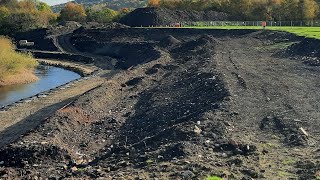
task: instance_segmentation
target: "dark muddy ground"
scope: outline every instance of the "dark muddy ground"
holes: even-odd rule
[[[66,178],[119,179],[202,179],[210,175],[220,176],[226,179],[314,179],[320,176],[319,148],[320,86],[320,67],[306,65],[303,60],[288,58],[287,47],[302,40],[289,34],[257,31],[193,30],[187,29],[125,29],[119,30],[83,29],[74,33],[69,41],[79,51],[91,54],[110,56],[118,60],[116,67],[127,70],[120,72],[99,87],[86,93],[71,104],[59,110],[38,127],[34,129],[17,141],[0,149],[0,176],[5,177],[35,179],[41,177],[54,179]]]

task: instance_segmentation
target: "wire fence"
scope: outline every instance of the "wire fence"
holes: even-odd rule
[[[277,27],[285,26],[300,27],[320,27],[320,20],[319,21],[209,21],[189,22],[179,22],[180,26],[185,27],[192,27],[211,26],[262,26],[263,24],[263,22],[266,22],[266,26]]]

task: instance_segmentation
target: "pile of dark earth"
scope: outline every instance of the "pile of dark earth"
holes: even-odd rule
[[[318,39],[308,38],[304,38],[303,40],[299,42],[294,44],[288,48],[286,54],[289,56],[293,56],[297,59],[301,59],[307,64],[313,66],[320,66],[320,40]]]
[[[0,148],[0,177],[6,177],[32,179],[43,177],[54,179],[69,178],[115,179],[119,178],[130,179],[203,179],[208,176],[218,176],[227,179],[310,179],[319,177],[320,173],[319,153],[320,125],[319,120],[320,94],[318,81],[320,76],[320,69],[311,68],[301,62],[282,57],[274,57],[281,51],[271,48],[278,44],[297,41],[296,37],[267,31],[235,30],[150,29],[120,29],[82,28],[74,32],[70,38],[71,43],[80,51],[100,55],[110,56],[118,60],[116,68],[125,69],[106,81],[103,85],[84,94],[71,104],[59,110],[38,127],[11,144]]]
[[[205,11],[183,10],[174,10],[163,8],[139,8],[120,19],[120,23],[133,27],[137,27],[144,26],[142,27],[153,26],[162,26],[171,25],[174,23],[185,22],[208,21],[226,21],[230,19],[228,14],[222,12],[212,11]]]
[[[67,22],[62,22],[57,25],[53,26],[50,26],[46,28],[42,28],[28,31],[29,32],[23,32],[17,33],[13,35],[13,39],[14,39],[18,49],[28,49],[40,51],[60,51],[57,38],[60,36],[67,35],[80,28],[89,29],[98,29],[96,28],[105,29],[115,29],[128,28],[128,26],[118,23],[104,23],[88,22],[80,23],[72,21],[65,21]],[[20,46],[19,41],[22,40],[26,40],[30,42],[34,42],[34,46]]]

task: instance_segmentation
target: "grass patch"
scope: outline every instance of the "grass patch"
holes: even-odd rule
[[[272,30],[289,32],[297,35],[300,36],[308,37],[313,38],[320,39],[320,27],[293,27],[289,26],[277,27],[269,27],[271,26],[265,28],[268,30]],[[197,27],[182,27],[185,28],[206,29],[229,29],[227,30],[236,29],[245,29],[262,30],[262,27],[260,26],[199,26]]]
[[[278,174],[279,177],[286,178],[290,177],[292,175],[290,173],[283,171],[279,171]]]
[[[223,180],[223,179],[217,176],[209,176],[205,179],[208,180]]]
[[[289,158],[282,161],[284,162],[281,162],[285,165],[294,165],[297,161],[297,160],[293,158]]]
[[[14,76],[20,73],[31,71],[38,65],[37,61],[33,58],[31,54],[21,53],[19,53],[15,51],[15,47],[11,40],[5,37],[1,36],[0,37],[0,80],[1,84],[6,84],[6,78]]]

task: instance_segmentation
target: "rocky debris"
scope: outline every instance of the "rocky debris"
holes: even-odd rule
[[[244,144],[236,142],[232,140],[228,141],[230,142],[219,143],[221,144],[215,144],[214,150],[221,152],[228,152],[229,155],[251,155],[257,152],[257,147],[254,145]]]
[[[202,131],[199,127],[195,125],[194,130],[194,132],[198,135],[200,135]]]
[[[207,21],[225,21],[229,19],[228,14],[220,12],[212,11],[199,11],[177,10],[172,10],[164,8],[139,8],[120,19],[120,23],[125,24],[129,26],[135,27],[146,26],[161,26],[172,25],[173,23],[184,22]]]

